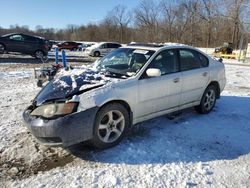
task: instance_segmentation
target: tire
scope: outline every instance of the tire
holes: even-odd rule
[[[38,80],[37,83],[37,87],[42,87],[43,83],[42,80]]]
[[[216,103],[217,90],[215,86],[213,85],[209,85],[211,86],[208,86],[204,92],[201,100],[200,105],[196,106],[195,109],[198,113],[205,114],[209,113],[210,112],[211,112],[214,107]]]
[[[40,59],[44,56],[44,52],[41,50],[37,50],[36,52],[35,50],[34,56],[36,59]]]
[[[100,52],[99,51],[95,51],[94,53],[94,57],[99,57],[100,56]]]
[[[91,141],[92,146],[96,148],[102,149],[112,147],[118,144],[122,139],[126,133],[128,129],[129,125],[129,115],[127,109],[122,105],[118,103],[113,103],[107,105],[100,109],[96,116],[94,126],[94,131],[93,138]]]
[[[5,52],[5,46],[2,44],[0,44],[0,54]]]

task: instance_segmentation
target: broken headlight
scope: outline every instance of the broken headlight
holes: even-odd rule
[[[77,102],[68,102],[64,103],[59,103],[45,104],[36,108],[36,109],[31,112],[31,115],[34,116],[41,116],[45,118],[51,118],[65,115],[70,114],[76,111],[79,103]]]

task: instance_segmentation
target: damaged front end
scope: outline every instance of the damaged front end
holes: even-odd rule
[[[57,116],[57,118],[47,119],[41,116],[37,116],[31,115],[34,111],[32,105],[24,111],[23,116],[24,121],[26,125],[32,134],[37,138],[40,143],[47,145],[68,146],[85,141],[90,140],[93,134],[93,127],[95,116],[98,110],[98,107],[94,107],[86,110],[85,111],[75,112],[62,116]]]
[[[23,114],[23,118],[27,126],[33,135],[41,142],[48,145],[60,145],[67,146],[91,139],[93,134],[93,128],[95,116],[99,108],[95,106],[83,110],[78,108],[81,101],[79,95],[80,95],[94,89],[101,87],[109,81],[103,79],[98,73],[92,74],[87,71],[81,74],[72,74],[60,76],[57,78],[49,82],[38,94],[33,101],[31,106],[26,109]]]

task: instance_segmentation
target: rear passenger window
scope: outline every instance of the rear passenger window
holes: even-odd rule
[[[113,44],[114,49],[115,48],[118,48],[122,46],[119,44]]]
[[[108,43],[107,46],[107,48],[113,48],[113,44],[112,43]]]
[[[180,63],[181,71],[190,70],[199,68],[208,66],[208,59],[203,55],[193,50],[185,49],[181,49],[180,51],[179,49],[180,55]]]
[[[197,53],[201,62],[201,66],[203,67],[207,67],[209,63],[208,58],[206,57],[202,54],[198,52]]]
[[[25,40],[31,42],[37,42],[37,39],[33,37],[27,36],[25,36]]]
[[[108,43],[107,46],[109,48],[119,48],[120,46],[120,45],[113,43]]]

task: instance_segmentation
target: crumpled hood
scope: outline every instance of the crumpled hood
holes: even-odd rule
[[[46,102],[61,99],[66,99],[71,97],[74,95],[83,93],[92,89],[94,89],[102,86],[108,83],[112,79],[106,77],[102,74],[98,72],[96,72],[92,70],[86,69],[87,70],[82,70],[62,71],[64,73],[59,73],[57,78],[54,79],[49,82],[38,94],[34,100],[35,105],[39,106],[40,105]]]

